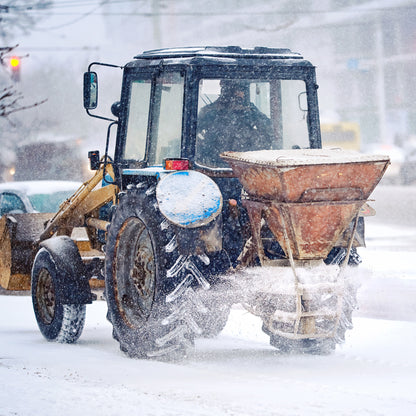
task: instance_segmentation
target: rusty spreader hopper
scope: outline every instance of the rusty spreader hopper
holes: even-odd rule
[[[296,260],[324,259],[352,220],[356,217],[359,211],[381,178],[389,163],[389,158],[385,156],[371,156],[339,150],[304,149],[302,150],[284,150],[240,152],[226,152],[221,156],[229,163],[248,195],[244,202],[251,220],[253,237],[262,257],[259,237],[261,218],[265,218],[269,227],[288,256]]]
[[[389,158],[385,156],[371,156],[339,150],[301,149],[295,150],[276,150],[244,152],[226,152],[221,155],[230,165],[242,184],[246,194],[243,199],[243,204],[247,209],[251,224],[252,238],[246,245],[246,251],[259,258],[262,266],[272,266],[273,273],[261,273],[258,268],[252,269],[256,275],[246,286],[250,287],[251,293],[246,299],[246,307],[253,313],[261,317],[265,326],[270,334],[294,340],[328,338],[336,340],[342,336],[351,302],[348,292],[356,294],[344,273],[355,232],[355,225],[350,233],[345,231],[351,222],[356,225],[360,210],[381,178],[389,163]],[[261,230],[264,220],[286,254],[287,260],[271,260],[265,256],[261,236]],[[342,244],[347,250],[347,256],[341,268],[337,266],[325,266],[323,262],[332,248],[338,245],[343,234],[348,234],[348,240]],[[292,268],[292,278],[287,279],[290,275],[287,265]]]

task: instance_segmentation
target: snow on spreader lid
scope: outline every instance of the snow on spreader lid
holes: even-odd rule
[[[293,149],[289,150],[265,150],[242,152],[236,152],[230,151],[224,152],[220,155],[224,160],[244,162],[261,165],[283,167],[322,164],[357,163],[368,162],[389,162],[389,157],[384,155],[369,155],[356,152],[339,149]]]

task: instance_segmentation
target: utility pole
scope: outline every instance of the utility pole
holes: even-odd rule
[[[153,33],[153,38],[155,43],[155,47],[158,48],[162,46],[162,42],[160,28],[160,13],[159,0],[153,0],[152,3],[152,11]]]
[[[388,138],[387,130],[386,113],[385,81],[384,60],[384,55],[383,36],[381,20],[379,15],[376,22],[376,38],[375,36],[376,44],[376,78],[377,98],[377,102],[379,121],[379,125],[380,139],[382,143],[387,143],[388,139],[390,142],[392,138]]]
[[[8,13],[9,11],[9,6],[4,5],[0,5],[0,23],[2,22],[3,18],[1,16],[2,13]]]

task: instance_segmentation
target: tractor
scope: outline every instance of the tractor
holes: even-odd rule
[[[387,156],[367,156],[338,149],[321,149],[321,140],[315,67],[300,55],[287,49],[257,47],[249,49],[230,47],[194,47],[154,50],[141,53],[124,66],[120,99],[111,106],[112,118],[97,114],[99,95],[97,67],[121,67],[98,62],[91,63],[84,75],[84,107],[90,116],[109,121],[105,154],[101,157],[97,150],[89,151],[90,167],[96,174],[61,206],[58,212],[36,222],[32,213],[31,224],[38,223],[29,237],[18,228],[26,220],[18,215],[6,217],[0,224],[8,248],[0,262],[0,268],[8,274],[1,279],[2,287],[24,280],[30,286],[36,319],[41,332],[47,340],[74,343],[82,333],[87,305],[99,297],[106,300],[114,338],[128,356],[142,358],[184,357],[193,345],[196,338],[217,336],[225,326],[232,306],[238,303],[260,318],[271,345],[283,352],[327,353],[344,340],[346,330],[352,327],[351,315],[356,305],[356,285],[349,270],[361,263],[356,248],[364,245],[364,216],[373,211],[366,202],[390,163]],[[116,132],[114,153],[109,144],[113,128]],[[17,256],[23,246],[28,254]]]

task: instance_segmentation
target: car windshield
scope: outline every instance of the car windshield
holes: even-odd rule
[[[27,195],[34,209],[39,212],[44,213],[50,213],[57,212],[61,204],[74,193],[74,190],[70,190],[66,191],[62,191],[51,193],[46,193],[44,194],[40,193],[29,195]]]
[[[229,165],[219,157],[223,151],[247,151],[269,149],[305,148],[310,147],[306,113],[307,113],[306,86],[304,80],[270,79],[228,79],[200,79],[199,90],[198,115],[195,159],[198,164],[212,168],[225,168]]]

